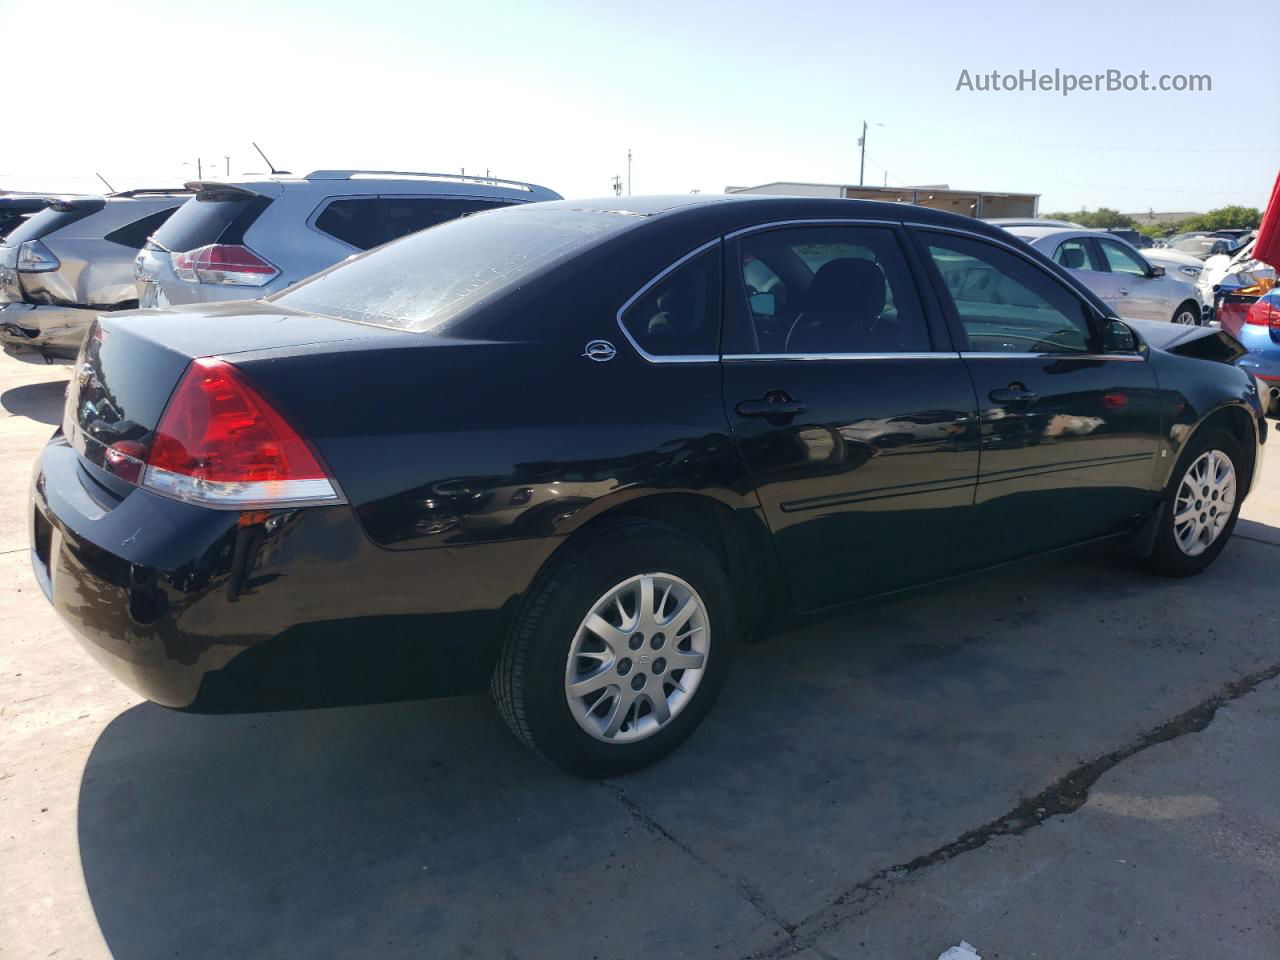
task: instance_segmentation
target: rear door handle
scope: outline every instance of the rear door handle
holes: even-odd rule
[[[805,413],[808,407],[805,403],[794,400],[784,392],[771,390],[764,398],[740,401],[735,408],[739,415],[745,417],[791,417]]]
[[[1023,387],[1010,385],[1010,387],[992,390],[989,394],[990,400],[997,404],[1028,404],[1038,399],[1038,394],[1027,390]]]

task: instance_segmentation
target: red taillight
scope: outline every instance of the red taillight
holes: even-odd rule
[[[178,278],[187,282],[226,285],[263,286],[281,273],[276,267],[245,246],[213,244],[190,251],[173,255],[171,264]]]
[[[1259,298],[1249,309],[1244,320],[1247,325],[1267,326],[1273,329],[1280,329],[1280,306],[1271,301],[1270,297]]]
[[[1216,302],[1215,317],[1219,323],[1220,327],[1236,337],[1245,323],[1250,304],[1236,302],[1228,302],[1221,298]]]
[[[212,506],[240,509],[251,506],[292,505],[341,501],[331,481],[310,447],[230,363],[216,359],[194,359],[168,402],[152,439],[142,485],[167,495]]]

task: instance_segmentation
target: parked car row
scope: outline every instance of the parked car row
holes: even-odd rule
[[[352,196],[355,176],[302,177],[303,184],[205,185],[160,229],[141,270],[162,309],[102,313],[91,326],[69,387],[62,426],[42,452],[31,486],[32,565],[42,590],[91,654],[148,699],[190,711],[280,709],[490,689],[515,735],[561,768],[587,776],[615,775],[659,759],[690,735],[713,705],[739,641],[770,623],[1088,541],[1111,540],[1163,575],[1197,574],[1225,547],[1268,441],[1258,380],[1234,365],[1242,348],[1223,330],[1174,324],[1172,282],[1116,238],[1068,229],[1020,240],[1005,230],[942,211],[842,199],[694,196],[529,203],[536,190],[457,182],[459,193],[426,197],[378,182],[369,196]],[[1125,321],[1083,281],[1090,267],[1129,286],[1122,304],[1149,302],[1157,322]],[[499,206],[382,244],[407,220],[420,224],[444,203]],[[229,289],[275,291],[260,299],[223,302]]]
[[[190,190],[136,190],[109,195],[50,199],[10,230],[0,245],[0,341],[8,355],[37,362],[70,361],[74,358],[93,319],[101,313],[138,308],[139,298],[134,276],[134,259],[150,235],[192,196]]]
[[[0,342],[7,354],[30,362],[72,362],[94,317],[107,311],[252,298],[272,294],[345,258],[453,218],[501,206],[558,199],[559,193],[533,184],[488,178],[386,171],[321,170],[302,177],[274,176],[238,181],[196,181],[179,190],[138,190],[101,197],[41,198],[42,209],[16,225],[0,246]]]

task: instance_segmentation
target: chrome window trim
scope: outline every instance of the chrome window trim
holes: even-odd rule
[[[770,361],[877,360],[896,360],[959,359],[961,355],[956,352],[905,352],[899,353],[889,352],[867,353],[786,353],[725,354],[722,359],[727,362],[735,362],[765,360]]]
[[[753,233],[782,228],[801,226],[861,226],[886,227],[902,226],[902,221],[877,219],[847,218],[813,218],[811,219],[789,219],[757,224],[735,230],[723,236],[726,241]]]
[[[958,355],[963,359],[1004,359],[1013,358],[1051,360],[1073,359],[1079,360],[1134,362],[1146,362],[1146,357],[1139,354],[1124,353],[1110,354],[1061,352],[1057,353],[1024,353],[1012,351],[1000,352],[962,352]]]
[[[625,339],[642,358],[651,363],[695,363],[718,362],[720,358],[719,354],[697,355],[653,355],[640,346],[627,329],[623,320],[624,314],[651,289],[674,271],[692,259],[722,243],[722,237],[716,238],[695,248],[665,268],[646,283],[625,302],[616,313],[616,322]]]

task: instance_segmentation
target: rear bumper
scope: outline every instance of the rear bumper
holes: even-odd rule
[[[140,695],[166,706],[200,712],[278,710],[447,695],[484,689],[514,604],[554,542],[520,541],[455,549],[385,551],[369,542],[348,506],[250,514],[203,509],[136,489],[117,500],[100,488],[77,455],[58,435],[45,447],[33,477],[30,524],[32,565],[43,591],[90,655]]]
[[[44,363],[69,363],[74,361],[89,327],[101,311],[93,308],[17,303],[0,304],[0,342],[6,354],[27,362]]]

